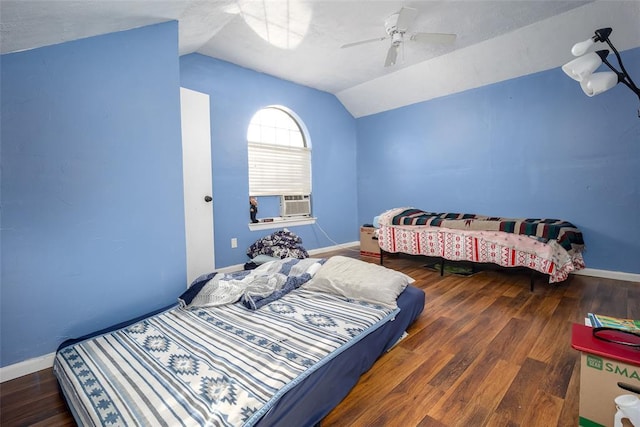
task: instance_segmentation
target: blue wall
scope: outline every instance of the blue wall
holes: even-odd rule
[[[247,132],[250,120],[259,109],[271,105],[282,105],[294,111],[307,127],[312,144],[313,215],[319,219],[316,225],[289,227],[291,231],[300,236],[306,249],[315,249],[358,240],[356,177],[356,124],[354,119],[333,95],[272,77],[222,61],[196,54],[181,57],[181,86],[210,95],[212,146],[212,167],[215,252],[216,267],[246,263],[249,259],[246,254],[247,248],[258,239],[276,230],[249,231]],[[238,238],[238,247],[230,250],[230,239]],[[259,206],[259,217],[267,215],[266,206]]]
[[[606,93],[590,98],[558,68],[539,73],[358,119],[358,178],[359,222],[370,222],[375,215],[392,207],[412,206],[431,211],[464,212],[507,217],[541,217],[566,219],[583,230],[587,248],[585,259],[588,268],[640,273],[640,122],[638,117],[639,99],[621,84]],[[625,66],[636,80],[640,79],[640,48],[621,53]]]
[[[1,273],[1,366],[5,366],[52,352],[66,338],[75,337],[171,303],[184,288],[186,274],[179,97],[178,28],[174,22],[1,56],[1,83],[2,256]]]

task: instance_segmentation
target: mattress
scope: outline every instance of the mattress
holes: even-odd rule
[[[490,263],[505,267],[524,267],[549,275],[549,283],[561,282],[567,279],[570,273],[585,268],[582,252],[584,248],[581,233],[572,227],[567,226],[567,222],[555,220],[541,220],[532,222],[513,220],[506,221],[501,218],[490,218],[495,220],[474,222],[469,219],[441,220],[438,226],[426,224],[393,224],[394,216],[408,210],[407,208],[397,208],[384,213],[379,217],[378,244],[384,252],[437,257],[453,261],[466,261],[478,263]],[[501,231],[506,225],[522,224],[516,228],[523,233]],[[440,214],[426,217],[431,221],[445,217],[460,214]],[[564,247],[558,240],[549,237],[554,230],[556,236],[561,235],[564,239]],[[455,224],[455,228],[447,228],[443,224]],[[466,221],[472,221],[467,229],[464,225]],[[524,234],[525,230],[533,235]]]
[[[376,360],[396,342],[424,309],[424,292],[409,285],[397,299],[398,309],[392,309],[302,289],[297,289],[258,310],[250,311],[240,304],[187,311],[177,305],[61,345],[55,359],[54,370],[66,400],[79,425],[214,425],[282,425],[313,426],[338,404]],[[302,323],[311,324],[311,328],[301,328]]]

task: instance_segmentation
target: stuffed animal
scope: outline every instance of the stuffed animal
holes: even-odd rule
[[[257,200],[254,196],[249,198],[250,206],[250,218],[252,223],[256,223],[260,222],[256,219],[256,217],[258,210],[257,206],[258,204]]]

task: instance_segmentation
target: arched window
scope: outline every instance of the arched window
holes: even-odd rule
[[[311,149],[304,131],[304,125],[292,112],[283,107],[277,106],[269,106],[258,111],[253,117],[250,123],[247,134],[248,145],[249,191],[249,196],[285,196],[290,195],[307,196],[311,194]]]

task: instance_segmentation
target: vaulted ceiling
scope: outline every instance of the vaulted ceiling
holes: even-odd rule
[[[596,28],[613,27],[612,39],[620,51],[640,46],[640,0],[569,1],[553,0],[384,1],[380,0],[97,0],[3,0],[0,4],[0,45],[2,54],[173,20],[179,21],[179,54],[200,53],[291,81],[335,94],[355,118],[511,78],[557,67],[571,59],[570,48],[575,42],[588,39]],[[392,41],[387,38],[347,48],[341,46],[354,42],[385,37],[385,19],[404,6],[417,10],[406,35],[416,32],[455,33],[455,43],[447,44],[413,41],[406,37],[399,50],[397,64],[385,68],[385,57]]]

